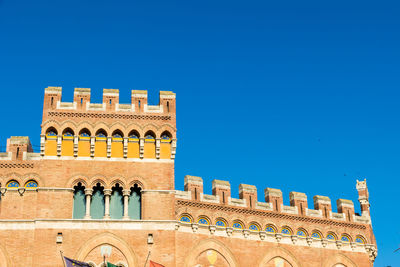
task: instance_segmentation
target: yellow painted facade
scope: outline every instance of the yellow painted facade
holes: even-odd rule
[[[74,140],[73,142],[74,137],[72,136],[63,136],[61,147],[61,155],[64,156],[73,156],[74,154]]]
[[[111,151],[111,157],[120,158],[124,157],[123,156],[123,138],[112,138]]]
[[[78,156],[86,157],[90,157],[90,137],[79,137],[78,148]]]
[[[56,156],[57,154],[57,136],[46,136],[45,151],[45,155],[48,156]]]
[[[107,138],[105,137],[96,137],[95,148],[95,157],[107,157]]]
[[[139,158],[140,156],[139,140],[137,139],[129,139],[128,144],[128,148],[127,157],[130,158]],[[133,141],[136,140],[138,141]]]
[[[144,158],[156,158],[156,153],[155,140],[153,139],[145,139],[144,148]]]
[[[160,149],[160,158],[163,159],[170,159],[171,157],[171,141],[169,140],[161,140]]]

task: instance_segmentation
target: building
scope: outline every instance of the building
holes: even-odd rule
[[[265,188],[265,202],[258,202],[257,188],[242,183],[239,188],[239,199],[232,198],[229,181],[213,180],[212,195],[203,194],[203,182],[200,177],[186,176],[184,180],[184,191],[175,190],[174,161],[176,150],[176,100],[174,92],[161,91],[159,106],[147,105],[147,91],[132,91],[132,104],[119,104],[119,90],[103,89],[103,104],[90,103],[90,89],[75,88],[73,103],[61,102],[61,87],[45,88],[40,153],[34,153],[28,137],[12,137],[8,139],[6,152],[0,154],[0,266],[63,266],[60,251],[70,258],[88,262],[93,266],[103,266],[102,250],[108,246],[112,251],[107,261],[127,267],[143,266],[148,258],[169,267],[177,266],[192,267],[239,267],[307,267],[372,266],[377,252],[369,211],[368,189],[365,181],[356,181],[362,215],[355,214],[353,201],[337,199],[338,212],[332,211],[330,198],[323,196],[314,196],[314,209],[309,209],[307,196],[303,193],[290,192],[290,206],[284,206],[282,193],[279,189]]]

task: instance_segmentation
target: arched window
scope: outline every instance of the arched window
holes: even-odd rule
[[[38,183],[34,180],[30,180],[25,183],[25,188],[30,189],[36,188],[38,187]]]
[[[252,231],[260,231],[260,226],[259,228],[258,224],[254,223],[251,223],[249,227],[249,230]]]
[[[210,223],[209,219],[203,216],[198,219],[198,224],[205,225],[210,225]]]
[[[130,219],[139,220],[141,219],[141,188],[137,185],[139,184],[135,184],[132,188],[131,186],[131,191],[129,199],[128,211]]]
[[[221,218],[219,218],[215,221],[217,222],[215,223],[217,227],[227,227],[227,224],[225,220]]]
[[[160,158],[163,159],[170,159],[171,157],[171,144],[172,136],[168,131],[164,131],[161,135],[160,148]]]
[[[129,133],[128,138],[128,150],[127,157],[130,158],[139,158],[140,156],[140,152],[139,139],[140,135],[139,134],[136,130],[133,130]]]
[[[54,127],[50,127],[46,132],[45,151],[45,155],[50,156],[56,156],[57,154],[57,135],[58,135],[57,131]]]
[[[107,157],[107,134],[105,130],[101,129],[100,129],[96,132],[95,153],[95,157]]]
[[[330,233],[327,234],[326,239],[333,241],[337,240],[337,238],[335,234],[330,232]]]
[[[192,221],[191,217],[188,215],[182,215],[179,220],[181,222],[187,223],[191,223]]]
[[[6,184],[7,189],[8,188],[17,188],[19,187],[19,183],[15,180],[12,180],[10,181]]]
[[[79,132],[78,152],[78,156],[86,157],[90,157],[90,138],[91,134],[89,130],[85,128]]]
[[[96,183],[98,184],[93,188],[93,192],[91,200],[90,210],[90,214],[92,219],[101,219],[104,217],[105,211],[104,189],[104,188],[100,183]]]
[[[276,226],[271,225],[267,225],[265,229],[266,232],[269,233],[276,233],[277,231],[275,227]]]
[[[69,128],[68,128],[63,131],[62,139],[61,154],[63,156],[73,156],[74,154],[74,132]]]
[[[110,203],[110,215],[111,219],[122,219],[123,215],[123,209],[124,211],[123,204],[123,198],[122,187],[117,183],[113,188],[112,186],[112,191]]]
[[[296,235],[300,237],[307,237],[308,236],[307,232],[303,229],[298,229]]]
[[[155,140],[155,136],[154,132],[150,131],[149,131],[145,133],[144,154],[144,158],[155,158],[156,156]]]
[[[123,156],[123,134],[121,131],[117,130],[115,131],[114,131],[112,135],[111,152],[111,157],[118,158],[122,158]]]
[[[286,235],[292,235],[293,232],[292,231],[289,227],[285,226],[286,227],[282,227],[281,232],[281,234]]]
[[[244,226],[242,222],[238,221],[234,221],[233,225],[231,226],[235,229],[244,229]]]
[[[85,215],[86,205],[85,193],[84,191],[85,187],[80,182],[75,186],[74,187],[73,208],[73,219],[83,219]]]
[[[344,234],[342,235],[340,240],[343,242],[347,243],[351,242],[351,238],[348,234]]]
[[[312,238],[317,239],[322,239],[322,234],[320,232],[316,231],[314,231],[311,236]]]
[[[361,236],[356,236],[355,243],[362,244],[366,244],[365,238]]]

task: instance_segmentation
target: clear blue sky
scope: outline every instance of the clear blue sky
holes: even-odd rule
[[[63,101],[72,101],[74,87],[92,87],[92,102],[101,102],[102,88],[120,88],[121,102],[130,102],[130,89],[148,89],[151,103],[158,104],[158,90],[172,90],[177,93],[178,123],[178,147],[176,163],[176,182],[178,190],[182,188],[185,174],[203,176],[206,192],[211,193],[211,179],[228,179],[232,184],[233,197],[237,197],[240,182],[258,186],[259,200],[263,200],[263,189],[267,187],[280,188],[288,205],[290,191],[306,192],[309,199],[309,208],[313,207],[312,197],[317,194],[330,196],[336,211],[336,198],[353,199],[359,212],[355,180],[366,177],[368,181],[374,228],[380,250],[375,266],[400,266],[400,253],[392,253],[400,244],[399,188],[400,184],[400,109],[399,105],[400,65],[400,7],[397,1],[285,1],[51,1],[22,1],[0,0],[0,82],[2,110],[0,143],[3,151],[7,137],[13,135],[29,135],[34,145],[39,145],[43,91],[46,86],[63,86]]]

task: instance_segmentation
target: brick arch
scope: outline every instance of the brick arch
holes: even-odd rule
[[[108,245],[117,248],[124,256],[129,267],[134,267],[139,266],[137,262],[137,258],[136,254],[130,247],[127,242],[118,236],[111,233],[107,232],[102,234],[94,236],[84,243],[78,251],[75,257],[77,260],[84,261],[91,251],[96,248],[102,245]]]
[[[89,130],[89,131],[92,137],[94,134],[94,124],[91,123],[86,121],[82,121],[84,122],[80,122],[77,126],[76,135],[78,135],[81,130],[85,129]]]
[[[75,174],[69,179],[68,180],[65,185],[66,188],[72,188],[78,184],[80,181],[84,187],[85,186],[86,189],[88,187],[88,183],[89,179],[88,177],[82,174]]]
[[[20,186],[23,186],[23,179],[22,179],[20,174],[16,173],[9,173],[3,176],[3,183],[5,183],[1,186],[6,187],[6,185],[9,181],[14,180],[18,182]]]
[[[0,262],[2,263],[2,267],[10,267],[12,266],[11,261],[6,250],[6,245],[0,244]]]
[[[111,124],[109,128],[110,130],[110,134],[109,132],[110,137],[112,135],[114,131],[118,130],[122,132],[123,136],[123,137],[127,137],[129,133],[124,125],[119,122],[114,122],[116,123]]]
[[[156,136],[155,137],[157,138],[158,127],[154,124],[146,124],[143,128],[141,134],[140,132],[141,136],[141,137],[145,137],[145,135],[148,131],[152,131]]]
[[[34,173],[27,173],[29,174],[24,174],[21,178],[23,184],[21,184],[21,186],[25,186],[26,182],[28,182],[30,180],[35,180],[37,183],[39,187],[45,187],[45,183],[44,182],[38,174]]]
[[[91,178],[89,183],[88,184],[90,188],[94,187],[98,183],[99,183],[105,188],[103,189],[108,189],[109,187],[109,183],[108,185],[107,180],[105,176],[100,175],[96,175]]]
[[[124,179],[120,177],[114,177],[110,179],[112,181],[109,184],[110,189],[118,183],[123,189],[126,189],[126,183]]]
[[[53,120],[49,120],[49,121],[44,122],[42,126],[41,133],[42,135],[46,134],[46,131],[50,128],[52,127],[56,129],[58,134],[61,132],[62,132],[62,130],[59,123],[58,122]]]
[[[239,266],[233,254],[229,248],[221,242],[217,240],[213,239],[206,239],[197,243],[190,251],[187,257],[186,257],[184,266],[187,267],[192,267],[196,265],[196,258],[204,252],[208,251],[209,250],[213,250],[220,254],[225,260],[228,263],[229,267],[237,267]]]
[[[292,267],[303,267],[293,254],[289,251],[281,247],[276,247],[268,249],[259,263],[258,267],[265,267],[272,260],[279,257],[283,259],[288,262],[291,266]]]
[[[126,126],[127,133],[127,137],[128,136],[130,132],[134,130],[138,132],[140,135],[140,137],[144,137],[142,135],[144,134],[142,130],[143,130],[142,126],[136,123],[131,123]]]
[[[111,136],[111,134],[109,126],[104,123],[101,122],[101,123],[96,124],[94,127],[94,132],[93,130],[92,136],[95,136],[98,131],[102,129],[103,130],[107,133],[107,136]]]
[[[172,137],[172,139],[175,139],[176,137],[176,129],[170,125],[166,124],[164,124],[160,126],[156,133],[158,139],[159,138],[160,138],[162,133],[166,131],[170,133]]]
[[[62,132],[58,134],[62,134],[62,133],[65,129],[69,128],[73,130],[75,135],[77,135],[77,124],[74,122],[70,120],[66,120],[68,121],[63,122],[60,127],[62,131]]]
[[[134,176],[134,177],[129,178],[127,183],[128,187],[128,189],[129,189],[135,185],[133,184],[138,184],[139,188],[140,186],[142,190],[146,188],[148,188],[147,184],[145,183],[143,178],[138,176]]]
[[[322,266],[325,267],[334,267],[338,264],[341,264],[345,266],[346,267],[357,267],[357,265],[349,258],[343,254],[339,253],[336,253],[336,254],[329,257],[323,262]]]

